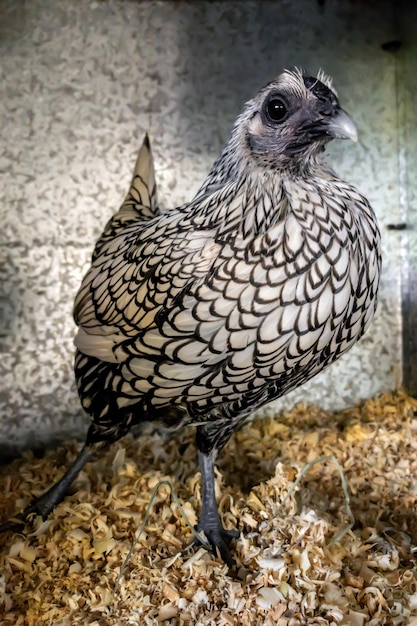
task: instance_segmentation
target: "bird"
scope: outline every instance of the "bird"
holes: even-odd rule
[[[22,522],[33,512],[46,517],[65,495],[76,474],[102,449],[124,436],[133,425],[149,422],[172,431],[188,425],[196,427],[196,445],[202,483],[201,508],[197,526],[213,550],[230,568],[235,564],[230,544],[240,533],[223,527],[216,502],[214,483],[215,461],[234,431],[248,421],[256,410],[302,385],[341,357],[361,338],[371,324],[376,308],[381,266],[380,233],[374,211],[366,198],[352,185],[338,177],[324,157],[326,144],[334,138],[357,140],[356,125],[341,106],[331,78],[321,70],[314,76],[297,66],[283,71],[244,106],[220,155],[192,200],[178,207],[161,210],[157,201],[153,159],[148,134],[141,145],[129,191],[118,212],[109,220],[95,246],[91,263],[75,299],[74,316],[78,329],[75,339],[75,378],[82,407],[91,418],[85,444],[74,463],[57,483],[17,517]],[[13,528],[13,521],[3,523],[2,531]]]

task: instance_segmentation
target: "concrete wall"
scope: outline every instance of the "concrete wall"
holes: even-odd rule
[[[314,72],[320,67],[332,75],[343,106],[353,115],[359,130],[359,143],[333,142],[328,157],[341,175],[358,186],[375,207],[383,233],[384,265],[379,308],[375,323],[362,342],[341,361],[284,401],[288,405],[300,400],[338,408],[396,386],[401,376],[400,232],[386,230],[386,225],[400,221],[398,154],[398,133],[395,54],[384,51],[380,45],[397,37],[390,0],[366,3],[335,0],[331,2],[239,0],[209,2],[188,0],[127,2],[118,1],[6,0],[1,1],[0,52],[3,91],[0,104],[1,288],[0,346],[1,390],[0,436],[2,456],[26,446],[47,444],[73,434],[83,437],[89,422],[80,409],[72,374],[74,324],[72,320],[72,301],[88,262],[96,237],[127,191],[133,165],[143,133],[149,131],[154,150],[161,205],[167,209],[192,197],[218,153],[244,101],[285,67],[302,64]]]
[[[403,326],[403,382],[409,392],[417,397],[417,233],[417,100],[417,5],[410,6],[405,0],[401,0],[397,9],[398,30],[402,44],[396,56],[397,92],[399,127],[398,153],[400,188],[400,208],[401,220],[406,226],[401,238],[401,251],[403,270],[402,278]]]

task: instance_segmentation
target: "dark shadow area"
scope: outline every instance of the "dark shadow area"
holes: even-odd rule
[[[403,383],[408,393],[417,398],[417,236],[417,185],[415,173],[417,169],[417,131],[415,111],[415,105],[417,97],[417,5],[401,0],[396,6],[395,18],[398,25],[399,35],[402,45],[396,56],[396,68],[400,111],[401,133],[399,137],[401,158],[400,165],[401,186],[400,207],[406,228],[401,235],[403,246],[401,287],[402,285],[403,355]]]

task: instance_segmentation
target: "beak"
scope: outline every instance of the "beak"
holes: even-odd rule
[[[326,120],[325,125],[328,136],[329,135],[333,138],[350,139],[356,143],[358,138],[356,126],[350,116],[342,109],[339,109],[330,119]]]

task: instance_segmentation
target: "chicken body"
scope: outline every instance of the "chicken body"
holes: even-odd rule
[[[322,73],[314,79],[297,70],[286,71],[251,100],[237,120],[230,139],[192,202],[161,214],[156,203],[153,165],[148,140],[141,148],[130,192],[118,213],[110,220],[96,245],[91,265],[75,301],[75,319],[77,324],[75,372],[82,405],[92,418],[84,453],[100,447],[123,436],[135,422],[155,421],[171,429],[190,423],[197,427],[197,444],[203,483],[203,499],[199,527],[229,565],[233,562],[228,546],[232,533],[221,526],[214,497],[214,460],[236,427],[258,408],[301,385],[349,350],[367,330],[375,311],[381,260],[379,231],[371,205],[353,186],[340,180],[322,159],[323,146],[333,137],[355,137],[355,126],[340,106],[329,80]]]

